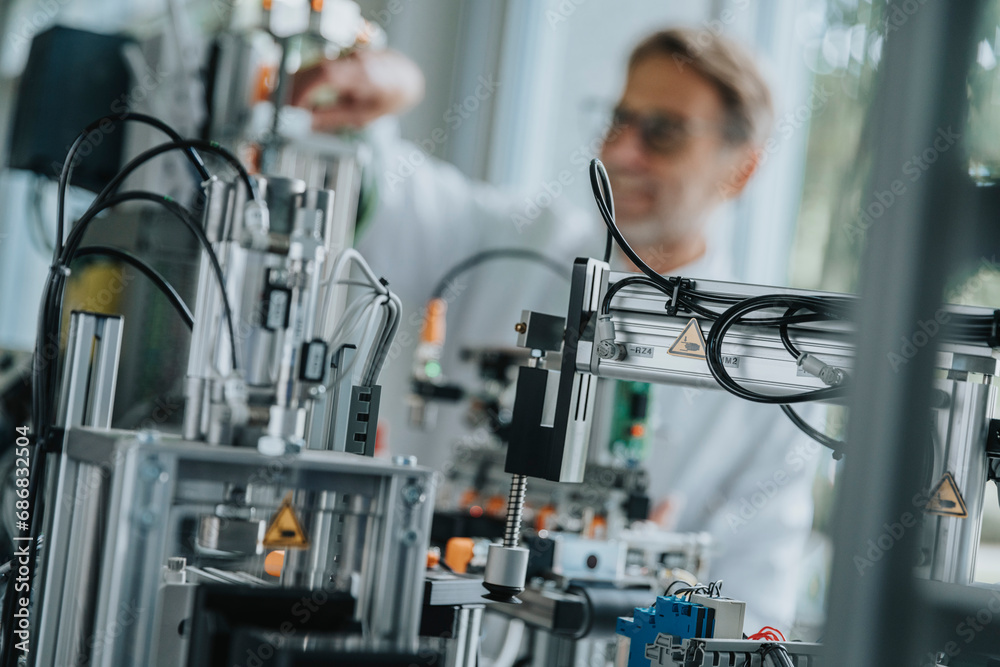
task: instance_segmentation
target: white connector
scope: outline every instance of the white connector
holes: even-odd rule
[[[625,358],[627,351],[625,346],[615,342],[616,334],[611,314],[603,314],[598,317],[595,334],[595,337],[598,342],[597,350],[599,358],[603,359],[619,361]]]
[[[838,386],[844,382],[845,374],[843,370],[837,367],[827,364],[813,355],[804,352],[797,361],[798,366],[805,372],[818,378],[829,386]]]

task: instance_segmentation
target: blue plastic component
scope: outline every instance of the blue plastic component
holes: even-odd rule
[[[645,655],[646,646],[655,642],[656,638],[659,634],[669,634],[677,640],[688,638],[712,638],[714,634],[714,610],[699,604],[692,603],[675,596],[658,596],[653,607],[647,608],[636,607],[632,618],[618,617],[616,633],[630,639],[629,658],[628,667],[650,667],[650,662]]]

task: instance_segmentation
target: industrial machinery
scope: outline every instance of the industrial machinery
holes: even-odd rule
[[[582,483],[570,484],[538,479],[526,488],[523,507],[525,521],[520,537],[528,551],[527,588],[519,597],[520,605],[491,605],[487,610],[487,627],[506,638],[496,656],[497,664],[509,664],[521,641],[532,646],[532,665],[551,667],[610,663],[615,653],[617,617],[647,603],[673,581],[693,583],[708,577],[710,534],[667,532],[648,522],[651,506],[646,492],[650,479],[643,465],[646,453],[649,384],[638,382],[609,382],[607,394],[597,399],[609,409],[608,424],[596,426]],[[504,472],[518,368],[533,360],[532,350],[521,348],[463,348],[458,361],[476,365],[477,379],[458,386],[442,363],[452,287],[462,274],[488,261],[535,262],[566,278],[565,268],[538,252],[518,248],[494,248],[473,255],[450,268],[437,283],[427,307],[411,375],[410,423],[426,429],[434,422],[437,402],[462,402],[470,432],[456,442],[438,488],[431,540],[443,550],[445,564],[459,572],[483,573],[491,543],[504,537],[509,475]]]
[[[513,475],[504,543],[491,546],[484,579],[493,599],[512,602],[524,589],[530,551],[517,543],[528,476],[559,482],[584,481],[598,378],[722,388],[744,399],[778,405],[799,427],[840,456],[849,447],[809,426],[790,405],[814,400],[837,401],[847,395],[854,372],[853,297],[796,290],[775,290],[764,287],[658,276],[630,248],[615,225],[610,190],[603,168],[595,159],[590,171],[598,204],[616,242],[645,276],[612,272],[606,260],[581,258],[574,265],[571,295],[566,319],[526,311],[517,326],[519,345],[532,350],[532,364],[520,369],[505,470]],[[922,459],[921,493],[913,499],[912,523],[921,522],[919,554],[914,573],[926,580],[972,586],[985,483],[995,475],[996,433],[1000,421],[993,420],[996,396],[998,311],[947,305],[926,327],[941,337],[931,417],[924,440],[914,444],[914,455]],[[548,353],[559,353],[559,369],[544,366]],[[705,634],[672,635],[667,644],[683,637],[713,638],[708,630]],[[655,636],[639,640],[654,645]]]
[[[4,607],[4,649],[8,658],[21,653],[37,665],[203,665],[252,660],[265,664],[302,664],[317,659],[404,666],[445,659],[452,665],[469,664],[483,607],[478,579],[425,578],[434,488],[433,475],[409,458],[373,459],[379,399],[378,376],[399,321],[400,301],[352,248],[335,253],[349,231],[335,223],[334,192],[282,177],[250,176],[233,154],[213,143],[182,139],[157,120],[131,112],[122,118],[101,118],[85,130],[66,158],[61,187],[66,188],[79,144],[104,122],[141,122],[167,132],[171,139],[128,162],[63,238],[62,224],[42,307],[33,370],[33,427],[18,439],[19,468],[17,489],[16,576],[8,576]],[[59,341],[63,293],[75,258],[87,254],[106,254],[139,268],[162,292],[191,330],[182,433],[110,429],[123,329],[143,324],[114,315],[77,311],[71,313],[65,359],[60,365]],[[116,248],[86,244],[87,229],[106,220],[97,214],[127,201],[162,205],[199,240],[201,260],[193,310],[143,259]],[[180,150],[205,180],[201,221],[175,201],[145,191],[116,191],[126,176],[156,156]],[[202,155],[222,156],[238,173],[236,180],[208,172]]]
[[[60,175],[56,241],[41,310],[32,371],[32,426],[17,430],[17,465],[10,480],[15,556],[4,572],[3,663],[115,665],[302,664],[316,660],[381,665],[472,664],[483,606],[481,580],[426,570],[435,479],[411,458],[374,458],[380,391],[378,377],[398,325],[400,301],[352,247],[366,147],[352,138],[310,135],[307,111],[286,108],[294,74],[325,57],[338,57],[385,41],[379,28],[363,20],[355,2],[309,2],[305,21],[289,20],[290,8],[263,3],[262,21],[246,28],[233,24],[217,37],[207,64],[206,101],[204,130],[215,141],[188,140],[158,119],[123,108],[91,124],[71,143]],[[130,266],[161,292],[189,333],[166,342],[183,372],[183,419],[147,419],[137,430],[112,429],[117,396],[120,360],[141,356],[135,343],[149,338],[158,320],[74,310],[64,323],[63,298],[77,259],[97,256]],[[132,249],[94,243],[92,231],[118,223],[137,207],[163,212],[196,240],[195,274],[177,288]],[[168,138],[96,182],[97,198],[64,233],[66,191],[88,145],[127,124]],[[175,195],[194,176],[201,185],[191,197],[118,189],[129,176]],[[187,159],[167,183],[152,177],[150,167],[178,154]],[[140,237],[164,219],[140,218]],[[226,171],[208,170],[219,159],[230,166]]]
[[[788,642],[778,629],[767,627],[749,636],[744,633],[745,603],[722,596],[720,586],[713,582],[707,586],[679,588],[672,594],[659,596],[651,607],[635,609],[631,617],[618,619],[617,632],[620,638],[615,667],[702,667],[712,665],[729,665],[733,667],[763,667],[769,664],[782,666],[813,667],[819,664],[820,647],[817,643]]]

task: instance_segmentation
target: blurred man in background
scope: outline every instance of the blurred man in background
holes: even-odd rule
[[[716,280],[733,279],[725,262],[709,243],[708,226],[714,211],[743,191],[758,164],[773,118],[770,92],[751,57],[728,40],[706,31],[671,29],[651,35],[635,48],[629,60],[625,88],[612,114],[600,153],[614,189],[617,222],[637,254],[657,273]],[[745,402],[724,392],[655,386],[650,411],[655,418],[648,468],[657,521],[673,531],[709,531],[715,540],[711,579],[726,579],[726,594],[747,601],[747,632],[766,624],[788,629],[792,623],[802,548],[812,525],[811,485],[816,449],[775,407]],[[591,206],[581,211],[558,199],[527,222],[519,213],[524,199],[468,179],[455,168],[426,156],[412,144],[374,133],[376,201],[372,217],[358,237],[358,247],[396,289],[411,313],[418,310],[443,272],[472,253],[495,247],[526,246],[568,263],[576,256],[601,256],[606,235]],[[419,69],[401,54],[368,52],[325,64],[299,77],[294,102],[313,109],[316,128],[362,128],[383,115],[402,112],[419,101],[424,85]],[[563,314],[566,296],[539,289],[537,280],[516,269],[501,284],[470,296],[449,319],[449,334],[462,341],[510,343],[512,319],[523,307]],[[403,432],[402,396],[384,401],[385,412],[394,428],[393,451],[418,454],[424,463],[442,465],[452,440],[439,432],[421,449],[415,435]],[[388,392],[407,389],[408,358],[390,363],[384,383]],[[622,255],[614,256],[613,269],[636,270]],[[424,157],[403,176],[395,164],[416,163],[414,150]]]

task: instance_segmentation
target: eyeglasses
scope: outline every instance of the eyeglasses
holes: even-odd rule
[[[686,144],[691,137],[718,129],[714,124],[687,120],[667,114],[659,113],[643,114],[619,106],[612,111],[611,122],[605,137],[607,144],[617,140],[628,126],[636,129],[645,148],[652,152],[660,154],[668,154],[677,152]]]

